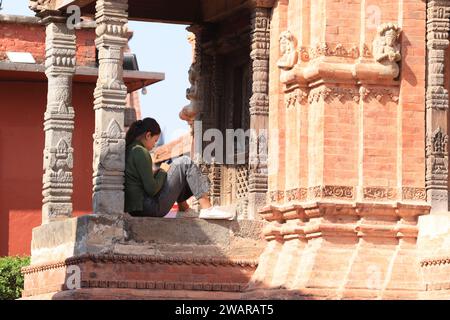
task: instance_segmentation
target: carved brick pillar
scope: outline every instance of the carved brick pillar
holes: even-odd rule
[[[270,23],[270,16],[271,8],[257,7],[253,9],[251,20],[251,50],[253,85],[252,88],[252,95],[250,101],[250,123],[251,135],[250,139],[249,180],[249,201],[248,214],[250,219],[255,218],[258,209],[265,205],[268,186],[268,177],[267,160],[268,146],[267,139],[268,135],[267,131],[268,127],[269,103],[268,91],[269,75]]]
[[[426,181],[427,197],[432,206],[432,212],[444,212],[448,211],[448,136],[447,117],[449,100],[447,91],[444,85],[445,59],[445,53],[449,43],[448,36],[450,28],[450,6],[447,1],[439,0],[441,1],[428,1],[427,6],[427,38],[428,60],[426,103]]]
[[[45,144],[44,155],[43,195],[42,224],[71,217],[72,211],[73,175],[72,177],[73,161],[72,134],[74,127],[74,110],[72,104],[72,79],[75,72],[76,58],[76,39],[74,31],[67,28],[65,18],[54,12],[48,14],[44,13],[39,14],[46,25],[46,75],[48,79],[48,85],[47,106],[44,118]]]
[[[96,0],[96,21],[97,25],[96,32],[97,36],[96,43],[99,54],[99,75],[94,95],[95,125],[93,171],[93,211],[97,214],[121,214],[124,209],[124,181],[125,159],[125,137],[124,124],[127,89],[123,81],[123,53],[128,40],[127,36],[128,6],[127,0],[108,1],[104,0]]]

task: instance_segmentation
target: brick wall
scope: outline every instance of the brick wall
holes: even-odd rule
[[[388,196],[402,201],[404,189],[419,191],[424,190],[425,168],[425,22],[425,3],[420,1],[344,0],[298,0],[294,1],[278,1],[273,11],[271,26],[270,107],[270,127],[277,130],[277,138],[271,141],[269,154],[270,160],[269,190],[272,194],[299,188],[305,189],[322,185],[354,187],[354,198],[363,197],[363,187],[382,188],[394,193]],[[298,51],[305,48],[309,53],[319,45],[327,44],[329,53],[323,55],[332,63],[336,63],[335,80],[343,73],[340,69],[355,62],[375,61],[362,55],[365,47],[373,54],[372,44],[377,34],[377,27],[384,23],[396,23],[402,30],[399,42],[401,47],[400,77],[391,83],[374,80],[371,84],[358,83],[350,78],[345,82],[341,78],[334,83],[333,76],[309,85],[310,93],[325,86],[345,90],[353,90],[353,96],[331,97],[323,100],[317,99],[291,107],[286,106],[277,62],[280,57],[279,34],[288,29],[296,38]],[[388,88],[391,92],[360,99],[359,91],[362,86],[382,91]],[[350,56],[351,49],[359,50],[359,57]],[[298,63],[305,67],[309,64],[306,60]],[[309,62],[316,57],[309,55]]]
[[[20,23],[0,21],[0,61],[7,60],[6,51],[21,52],[28,52],[32,54],[38,64],[44,63],[45,58],[45,27],[36,23]],[[95,67],[95,29],[91,28],[84,29],[76,30],[77,40],[77,66],[84,66]]]

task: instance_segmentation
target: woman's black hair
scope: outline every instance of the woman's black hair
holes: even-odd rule
[[[128,146],[132,143],[139,137],[144,134],[148,132],[150,132],[152,136],[158,135],[161,134],[161,129],[158,123],[155,119],[151,118],[145,118],[142,120],[138,120],[132,123],[127,132],[126,137],[126,146]]]

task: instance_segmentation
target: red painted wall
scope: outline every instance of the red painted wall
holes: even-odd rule
[[[47,97],[47,84],[43,82],[16,82],[0,81],[0,251],[0,256],[30,254],[32,228],[41,224],[43,157],[44,140],[43,121]],[[76,116],[76,123],[73,140],[74,150],[74,191],[73,198],[75,216],[91,212],[92,176],[92,135],[94,131],[93,93],[95,84],[74,84],[73,100]],[[42,25],[0,22],[0,60],[7,60],[6,51],[30,52],[38,63],[43,63],[45,59],[45,29]],[[95,28],[76,30],[77,40],[77,65],[95,67]]]
[[[44,135],[43,128],[43,121],[46,104],[46,97],[47,87],[46,83],[20,82],[4,82],[0,83],[0,108],[1,112],[0,123],[0,256],[30,254],[31,236],[31,229],[41,224],[42,187]],[[93,92],[95,84],[74,84],[73,93],[73,103],[76,115],[73,141],[74,151],[74,192],[73,196],[74,210],[74,215],[79,215],[91,212],[92,178],[92,135],[94,130]]]

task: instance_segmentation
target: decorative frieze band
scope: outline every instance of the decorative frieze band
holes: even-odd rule
[[[298,188],[296,189],[287,190],[286,193],[286,201],[303,201],[307,200],[308,193],[308,189],[306,188]]]
[[[285,192],[283,191],[271,191],[268,193],[269,197],[269,201],[272,203],[277,203],[283,201],[285,196]]]
[[[361,86],[360,91],[361,99],[364,101],[368,101],[371,99],[375,99],[380,102],[381,102],[385,99],[392,101],[396,103],[399,101],[399,88],[397,87],[388,88],[384,87],[377,87],[373,86],[369,87],[365,86]]]
[[[355,197],[355,188],[351,186],[319,186],[307,188],[300,188],[292,189],[284,191],[273,191],[269,192],[269,198],[270,202],[275,203],[283,201],[304,201],[314,199],[330,199],[353,200]]]
[[[324,85],[313,89],[310,92],[308,101],[310,104],[321,101],[329,102],[334,99],[336,99],[342,102],[350,100],[355,101],[353,102],[358,103],[360,99],[360,93],[358,89],[354,87],[340,87]]]
[[[283,201],[305,201],[315,199],[323,199],[330,198],[344,200],[355,200],[355,188],[351,186],[319,186],[315,187],[291,189],[286,191],[272,191],[269,193],[270,203],[277,203]],[[399,195],[396,188],[382,187],[363,187],[363,198],[366,200],[383,201],[391,201],[399,199]],[[416,201],[426,201],[426,193],[425,188],[411,187],[403,187],[401,191],[403,200]]]
[[[256,268],[258,264],[258,260],[248,260],[242,259],[236,260],[211,257],[204,258],[186,257],[154,256],[132,255],[114,255],[92,254],[83,255],[69,258],[63,261],[56,262],[39,265],[30,266],[22,268],[22,274],[29,274],[67,267],[73,265],[83,264],[88,262],[99,263],[119,263],[160,264],[193,265],[223,266],[242,267]]]
[[[329,198],[340,199],[351,200],[355,198],[354,187],[350,186],[315,186],[317,187],[312,187],[308,189],[310,198]]]
[[[292,90],[285,93],[285,104],[286,108],[290,109],[289,108],[297,106],[299,104],[305,104],[308,100],[308,91],[302,88],[296,88]]]
[[[363,188],[363,195],[364,199],[371,200],[396,200],[397,198],[397,191],[395,188],[379,187],[367,187]]]
[[[403,200],[420,201],[426,201],[427,199],[426,192],[425,188],[411,187],[403,187],[402,190],[402,198]]]
[[[361,57],[372,58],[373,56],[367,44],[364,44],[362,51],[359,46],[355,45],[350,48],[346,48],[340,43],[336,44],[322,43],[318,43],[315,47],[307,48],[304,47],[300,48],[299,52],[301,55],[303,61],[308,61],[311,59],[315,59],[324,56],[331,56],[348,58],[357,59]]]

